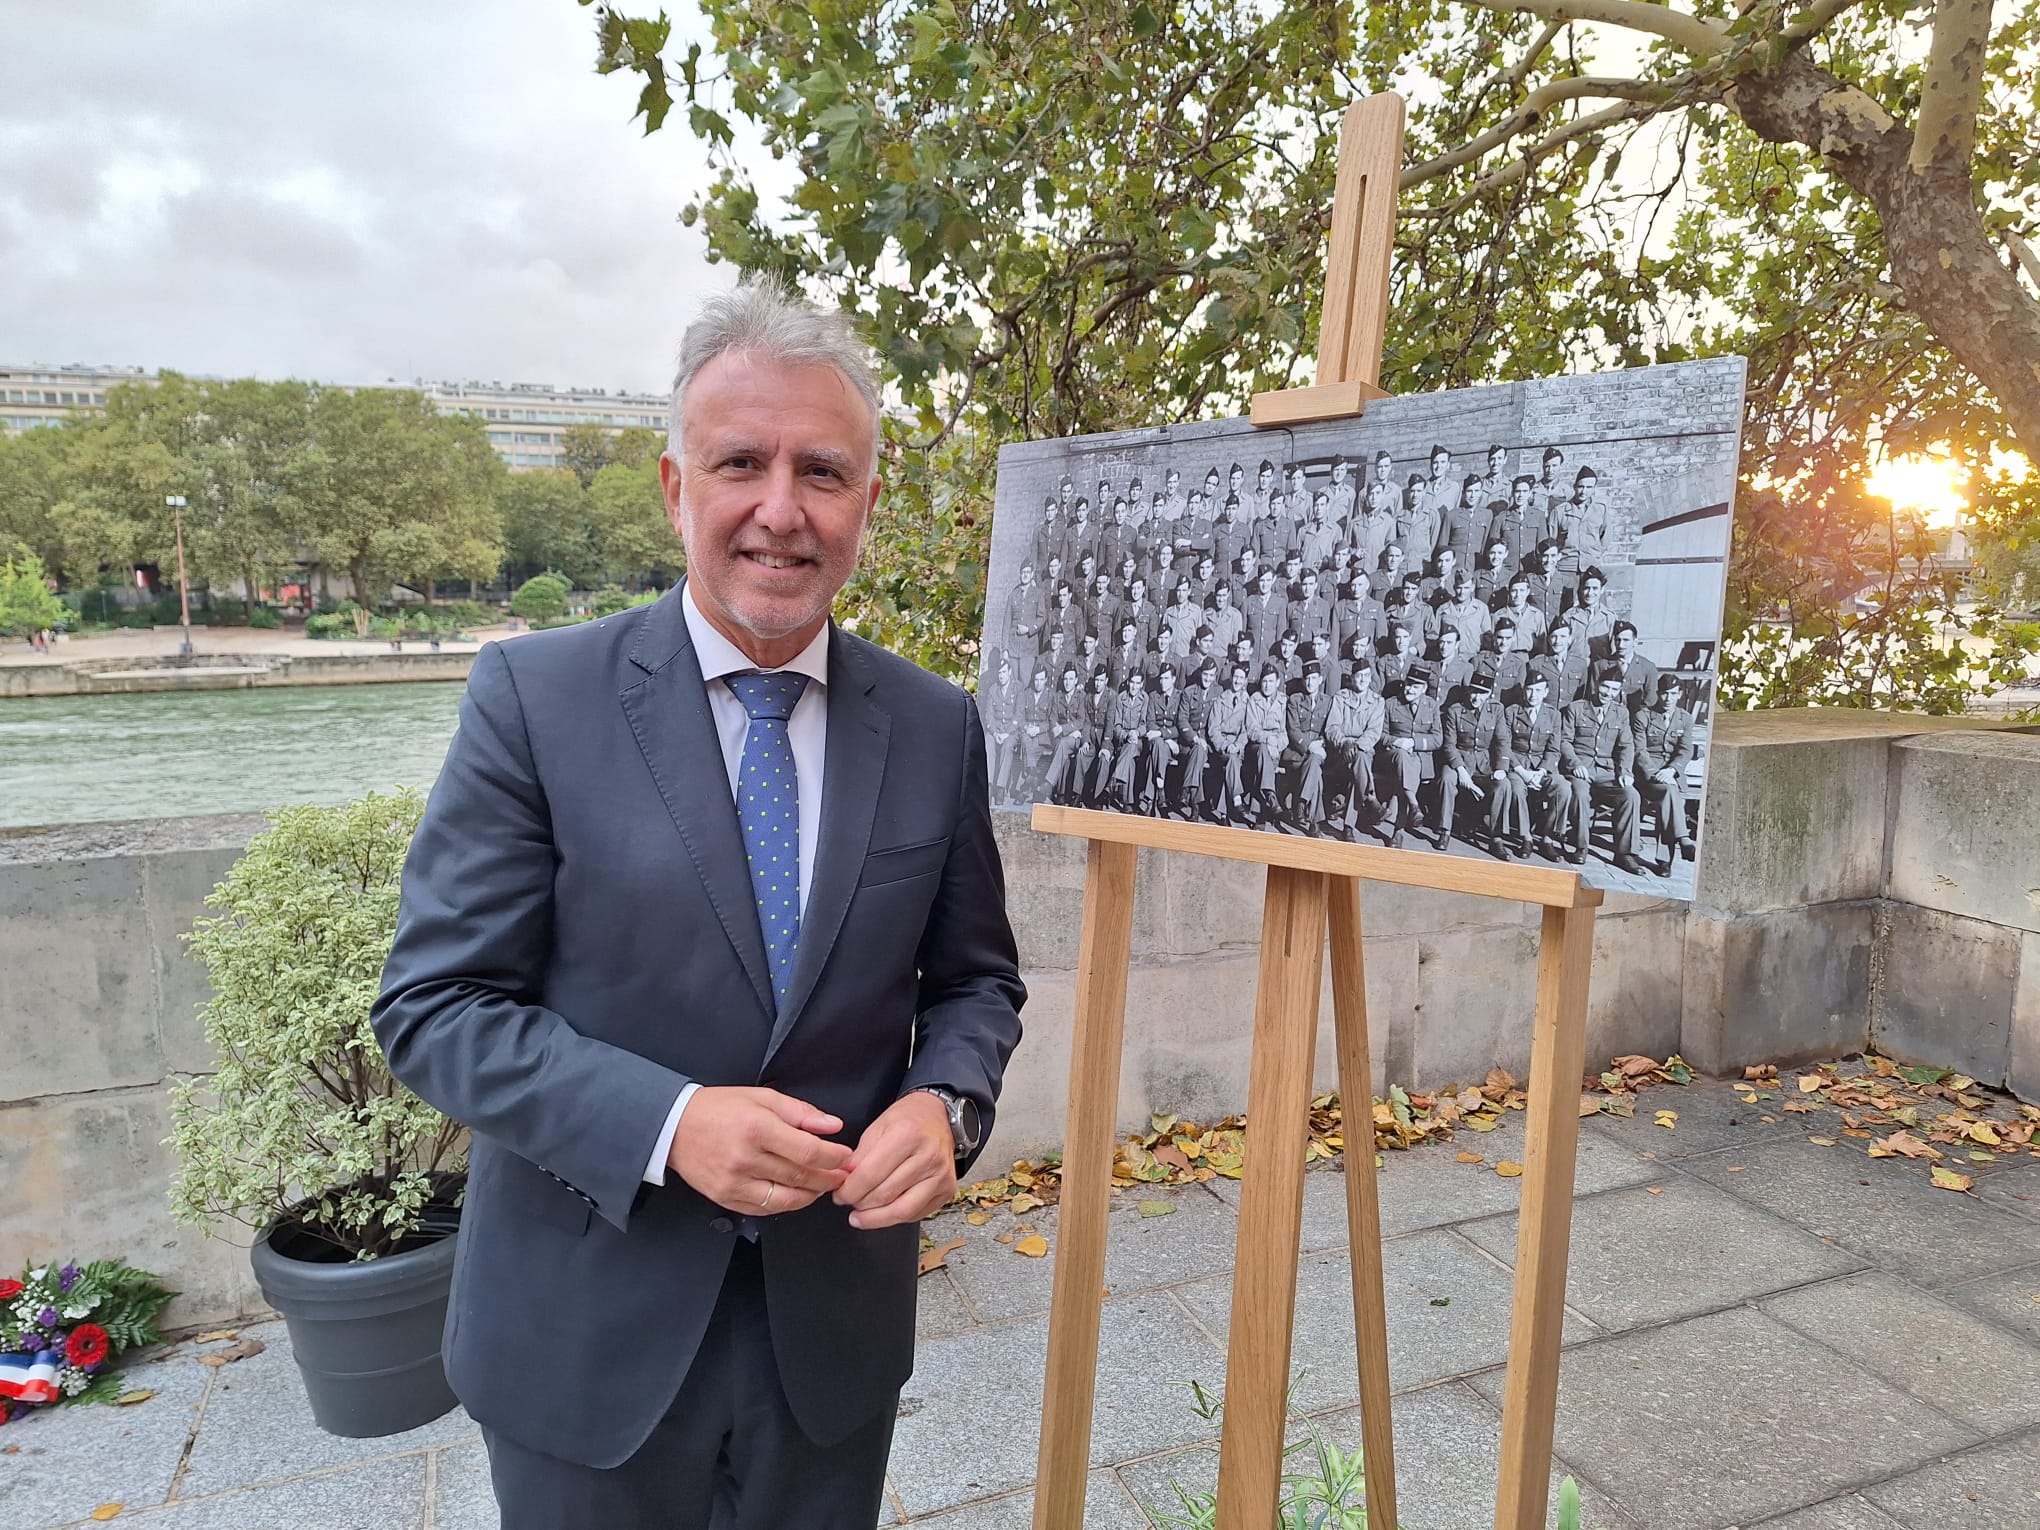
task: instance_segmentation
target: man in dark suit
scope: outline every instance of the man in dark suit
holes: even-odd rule
[[[964,693],[829,622],[877,496],[877,394],[864,351],[839,320],[765,287],[715,298],[684,338],[662,486],[690,565],[687,582],[651,606],[483,650],[474,668],[457,733],[415,839],[374,1026],[396,1075],[474,1133],[444,1353],[449,1381],[484,1431],[504,1530],[868,1528],[877,1516],[898,1393],[912,1366],[918,1220],[945,1203],[990,1121],[1024,997],[989,817],[983,731]]]

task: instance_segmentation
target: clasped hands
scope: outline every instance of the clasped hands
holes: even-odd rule
[[[863,1231],[918,1221],[948,1203],[956,1190],[954,1136],[942,1100],[925,1092],[913,1092],[894,1102],[867,1128],[853,1148],[827,1139],[845,1128],[842,1120],[791,1096],[764,1087],[702,1087],[683,1113],[669,1155],[669,1167],[701,1194],[736,1215],[774,1215],[804,1208],[826,1194],[850,1209],[850,1224]]]

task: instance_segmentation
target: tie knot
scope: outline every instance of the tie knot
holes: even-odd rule
[[[809,677],[796,672],[750,673],[726,675],[724,682],[752,720],[767,719],[786,721],[805,690]]]

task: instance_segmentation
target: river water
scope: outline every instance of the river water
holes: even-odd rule
[[[296,802],[335,803],[399,785],[427,786],[436,777],[455,727],[462,683],[436,682],[0,700],[0,826],[256,811]]]

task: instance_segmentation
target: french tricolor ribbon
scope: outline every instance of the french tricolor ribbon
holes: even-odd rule
[[[18,1353],[0,1353],[0,1397],[29,1404],[43,1404],[57,1401],[62,1393],[56,1377],[64,1358],[59,1350],[46,1350],[34,1354]]]

